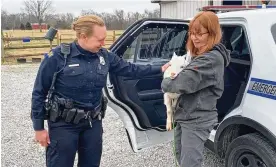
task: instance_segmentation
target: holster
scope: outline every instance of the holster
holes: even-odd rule
[[[101,114],[102,120],[105,116],[107,107],[108,99],[104,96],[102,96],[102,99],[101,104],[102,102],[101,107]]]
[[[44,119],[44,120],[48,120],[49,118],[49,111],[50,113],[49,108],[49,103],[48,102],[44,102],[44,104],[43,109],[45,114]]]
[[[53,122],[56,122],[60,116],[61,115],[60,106],[57,100],[57,98],[52,98],[54,99],[50,102],[45,104],[45,105],[46,114],[48,115],[48,119]]]

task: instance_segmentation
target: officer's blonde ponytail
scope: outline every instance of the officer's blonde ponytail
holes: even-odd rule
[[[85,15],[87,16],[82,16],[78,18],[74,23],[73,21],[72,28],[75,32],[76,30],[76,34],[77,38],[79,38],[81,33],[85,34],[87,36],[91,36],[93,32],[93,26],[96,25],[101,26],[105,26],[103,19],[95,15]]]

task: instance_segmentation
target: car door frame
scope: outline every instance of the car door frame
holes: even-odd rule
[[[246,93],[248,89],[250,83],[249,81],[251,77],[251,73],[253,65],[253,58],[252,54],[251,43],[248,30],[247,27],[248,27],[247,22],[245,19],[241,18],[233,18],[229,17],[231,18],[221,18],[220,17],[219,22],[221,26],[240,26],[244,29],[243,30],[246,35],[246,41],[247,39],[250,55],[250,57],[252,65],[249,73],[249,77],[247,82],[245,88],[244,92],[242,94],[240,103],[236,106],[229,112],[225,115],[223,119],[219,122],[217,127],[211,131],[210,135],[207,141],[205,146],[210,150],[214,152],[219,155],[221,154],[221,149],[223,141],[223,136],[226,129],[232,125],[238,124],[239,121],[240,123],[240,119],[246,119],[243,114],[244,109],[244,105],[247,94]],[[234,60],[229,60],[234,62],[236,61]]]
[[[108,74],[106,86],[103,91],[105,96],[109,99],[108,106],[114,110],[122,121],[126,130],[128,136],[129,142],[134,152],[138,152],[142,150],[153,146],[171,141],[173,138],[173,131],[167,131],[163,129],[155,128],[145,129],[141,127],[138,121],[137,117],[132,109],[128,106],[121,102],[117,99],[112,91],[114,87],[111,82]],[[153,23],[164,24],[181,24],[185,25],[189,24],[189,20],[169,19],[143,19],[136,22],[127,29],[110,48],[109,51],[116,53],[116,50],[118,50],[121,44],[142,27],[143,27],[147,24]]]

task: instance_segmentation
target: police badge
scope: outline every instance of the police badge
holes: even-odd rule
[[[105,61],[103,57],[101,56],[98,58],[100,59],[100,63],[101,65],[105,65]]]

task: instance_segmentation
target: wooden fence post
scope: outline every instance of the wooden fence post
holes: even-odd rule
[[[2,37],[1,41],[2,39],[1,44],[1,58],[2,62],[4,62],[4,58],[5,54],[4,49],[4,39],[3,30],[1,30],[1,39]]]
[[[50,41],[50,50],[52,50],[52,41]]]
[[[116,36],[115,30],[113,30],[113,42],[115,42]]]
[[[59,39],[59,44],[61,44],[61,43],[62,37],[61,39],[62,34],[60,34]]]
[[[56,37],[57,35],[57,45],[59,45],[59,40],[60,36],[58,32],[57,31]]]

